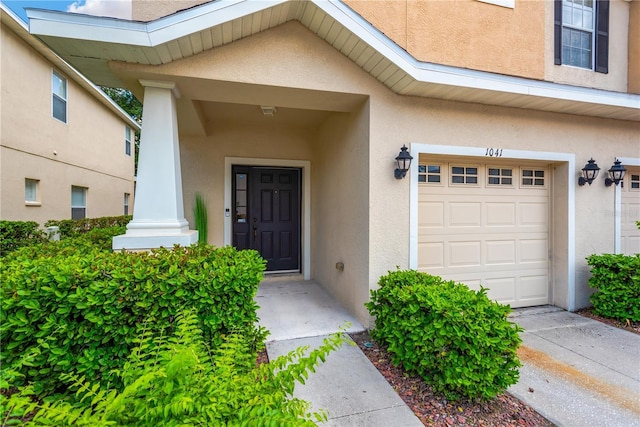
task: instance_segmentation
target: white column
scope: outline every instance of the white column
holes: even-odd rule
[[[113,242],[113,249],[145,250],[162,246],[171,248],[176,244],[187,246],[197,242],[198,231],[190,230],[184,215],[177,119],[175,98],[180,94],[174,82],[139,80],[145,88],[144,99],[143,121],[141,135],[133,219],[127,226],[126,234],[114,237]]]

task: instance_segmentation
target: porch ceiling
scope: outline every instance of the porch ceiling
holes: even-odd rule
[[[314,0],[304,1],[270,0],[261,1],[231,0],[207,3],[148,23],[29,9],[30,32],[39,37],[61,56],[99,85],[127,87],[120,77],[109,66],[109,60],[154,65],[165,64],[222,46],[293,20],[298,21],[357,64],[365,71],[398,94],[609,118],[640,121],[640,96],[544,82],[422,62],[416,60],[345,5],[338,1]]]

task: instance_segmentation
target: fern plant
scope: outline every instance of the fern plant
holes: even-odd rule
[[[115,371],[125,385],[122,392],[92,384],[83,376],[65,374],[63,379],[76,391],[75,399],[40,403],[32,397],[33,391],[29,386],[9,397],[0,397],[0,409],[2,413],[2,425],[21,423],[26,426],[45,425],[120,426],[245,425],[250,426],[279,425],[309,426],[328,419],[325,411],[309,413],[309,403],[292,397],[295,384],[304,382],[326,356],[346,342],[342,334],[336,334],[326,339],[320,347],[307,354],[307,348],[301,347],[268,363],[256,367],[256,351],[252,349],[253,343],[238,334],[229,334],[219,349],[213,349],[204,341],[195,310],[187,310],[177,317],[177,326],[172,336],[154,334],[147,330],[140,333],[135,346],[121,370]]]

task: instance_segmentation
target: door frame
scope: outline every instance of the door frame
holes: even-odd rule
[[[614,253],[618,254],[621,253],[621,229],[622,199],[621,186],[617,185],[615,187],[614,214]],[[624,166],[640,166],[640,157],[616,157]]]
[[[236,165],[255,166],[261,166],[289,168],[297,168],[301,170],[301,177],[302,181],[301,190],[300,212],[301,246],[300,267],[304,280],[311,280],[311,260],[310,251],[311,243],[310,239],[311,231],[311,218],[310,199],[311,189],[310,180],[311,174],[310,165],[310,161],[302,160],[269,159],[265,158],[231,157],[225,157],[224,186],[224,245],[232,245],[232,239],[232,166]]]

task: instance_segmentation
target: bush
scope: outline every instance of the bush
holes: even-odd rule
[[[186,310],[184,316],[179,315],[173,337],[168,339],[161,334],[142,333],[123,368],[118,372],[124,384],[122,392],[89,382],[85,376],[65,375],[66,379],[73,383],[72,388],[77,389],[78,402],[69,398],[60,401],[40,403],[28,397],[32,390],[28,387],[8,398],[0,397],[0,407],[7,421],[19,423],[24,416],[33,417],[26,425],[130,426],[227,425],[314,425],[313,420],[326,421],[326,412],[308,413],[309,403],[291,397],[295,382],[304,383],[305,379],[326,356],[346,341],[339,333],[327,338],[319,348],[304,356],[305,348],[300,348],[271,362],[256,367],[256,350],[240,335],[232,334],[225,337],[223,345],[214,349],[204,341],[195,310]]]
[[[205,245],[156,250],[149,253],[111,252],[87,245],[75,245],[72,239],[69,244],[24,248],[6,258],[0,267],[2,279],[0,330],[2,369],[16,368],[22,376],[14,385],[34,382],[34,389],[38,394],[55,392],[61,385],[58,379],[60,374],[75,371],[104,384],[111,378],[110,373],[131,350],[138,326],[146,319],[150,319],[152,330],[170,329],[176,314],[182,308],[194,308],[198,314],[205,339],[218,347],[224,335],[234,331],[244,334],[256,343],[264,338],[265,332],[257,327],[257,306],[253,299],[266,264],[255,251],[238,251],[233,247],[215,248]]]
[[[621,320],[640,321],[640,254],[627,256],[618,254],[604,254],[587,256],[587,262],[591,269],[592,276],[589,280],[589,286],[599,290],[590,296],[590,300],[593,305],[595,314]]]
[[[125,227],[131,220],[133,216],[127,215],[122,216],[91,218],[87,218],[79,220],[66,219],[64,220],[50,220],[45,223],[45,227],[54,226],[59,226],[60,234],[63,238],[77,237],[98,228]]]
[[[371,292],[371,301],[365,305],[372,315],[376,316],[375,329],[371,331],[372,337],[387,347],[394,364],[401,365],[406,371],[418,374],[436,390],[453,400],[465,397],[472,399],[490,399],[518,381],[520,364],[516,351],[521,342],[519,333],[522,329],[506,319],[511,307],[488,300],[485,289],[475,292],[464,285],[414,271],[394,271],[380,279],[378,289]]]
[[[30,221],[12,221],[0,220],[0,256],[4,256],[6,254],[22,247],[39,243],[45,240],[45,235],[39,228],[38,222]]]

